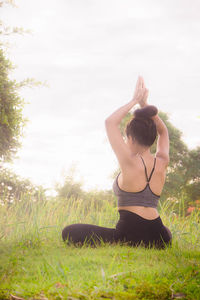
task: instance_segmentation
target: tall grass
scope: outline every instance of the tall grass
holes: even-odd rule
[[[90,199],[89,205],[88,207],[86,199],[75,199],[71,198],[67,199],[54,199],[47,201],[39,201],[35,202],[27,201],[27,198],[25,198],[13,205],[5,205],[0,207],[0,234],[1,242],[12,243],[18,243],[19,241],[36,242],[52,239],[60,239],[62,229],[67,225],[75,223],[85,223],[114,228],[118,220],[118,214],[117,207],[106,199],[102,199],[101,208],[96,207],[96,198]],[[195,246],[199,247],[199,212],[193,212],[190,216],[186,217],[182,199],[178,202],[178,213],[175,213],[175,207],[177,204],[169,200],[161,204],[158,209],[163,222],[172,232],[174,240],[175,240],[181,243],[181,236],[184,235],[183,243],[192,241]]]
[[[172,248],[162,250],[137,248],[103,245],[96,249],[84,247],[78,248],[64,244],[61,237],[61,231],[66,225],[74,223],[85,223],[114,228],[118,220],[118,212],[114,202],[103,198],[99,207],[94,196],[89,199],[54,199],[47,201],[28,202],[26,197],[16,204],[9,206],[5,205],[0,207],[0,299],[9,299],[11,294],[30,299],[55,299],[172,299],[182,295],[183,299],[200,299],[198,292],[200,285],[200,277],[198,272],[200,255],[199,212],[193,212],[191,216],[185,217],[183,203],[179,200],[179,214],[175,213],[175,202],[167,201],[160,205],[159,212],[164,224],[171,230],[173,237],[173,243]]]
[[[34,239],[36,241],[52,238],[55,240],[60,238],[62,228],[66,225],[73,223],[86,223],[95,224],[102,226],[114,227],[118,216],[117,209],[110,203],[106,200],[102,198],[101,209],[96,206],[96,199],[88,199],[89,207],[86,199],[76,199],[72,198],[66,199],[58,199],[56,198],[49,201],[42,201],[35,202],[27,201],[27,197],[21,200],[23,201],[18,202],[14,205],[5,205],[0,208],[0,235],[2,241],[11,242],[18,242],[26,239],[30,241]]]

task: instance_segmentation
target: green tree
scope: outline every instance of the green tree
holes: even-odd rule
[[[40,199],[44,199],[45,195],[45,190],[40,186],[33,185],[29,180],[21,178],[13,172],[3,166],[5,162],[11,162],[21,144],[20,139],[23,135],[23,130],[26,120],[23,115],[24,100],[19,96],[19,88],[26,86],[32,87],[41,83],[29,78],[26,79],[21,82],[17,82],[9,78],[10,73],[13,69],[12,64],[7,57],[7,46],[2,42],[0,42],[0,165],[0,203],[13,203],[20,199],[22,194],[31,197],[31,199],[35,201]],[[24,28],[5,26],[0,20],[0,35],[1,37],[14,34],[21,34],[27,32],[22,29]],[[10,4],[14,6],[14,1],[10,0],[2,0],[0,3],[0,8],[6,4]]]
[[[78,182],[75,182],[73,178],[70,176],[66,176],[65,178],[64,185],[62,186],[58,186],[57,184],[56,190],[58,193],[58,197],[64,198],[68,198],[73,197],[75,199],[77,199],[82,196],[83,192],[82,191],[82,187],[81,189],[82,184]]]
[[[5,58],[5,55],[2,49],[0,49],[0,161],[3,162],[7,161],[11,161],[13,157],[16,153],[20,145],[19,139],[22,135],[25,122],[22,112],[24,102],[22,98],[18,95],[18,87],[16,81],[10,80],[8,76],[12,66],[8,59]]]
[[[33,202],[42,200],[42,201],[46,199],[45,194],[45,189],[41,186],[34,185],[30,180],[21,178],[21,177],[17,175],[12,171],[7,168],[1,168],[0,177],[0,204],[6,204],[10,205],[22,200],[23,199],[25,199]]]
[[[166,125],[168,129],[170,144],[170,162],[167,170],[166,181],[163,191],[162,196],[163,199],[170,198],[174,198],[172,197],[178,198],[180,197],[182,192],[182,188],[184,185],[185,180],[184,176],[185,170],[185,162],[189,151],[188,148],[181,138],[182,136],[182,132],[176,128],[172,124],[169,120],[169,118],[167,114],[163,112],[160,112],[159,115]],[[156,150],[156,143],[154,146]]]
[[[189,151],[184,163],[182,172],[184,173],[184,183],[182,188],[184,193],[186,194],[188,202],[189,205],[193,204],[195,200],[200,200],[200,147],[196,147],[198,148]]]
[[[68,198],[73,197],[71,198],[77,199],[81,197],[84,193],[82,189],[82,183],[78,181],[75,180],[76,166],[73,164],[69,170],[68,172],[69,173],[64,175],[64,184],[62,184],[56,183],[55,188],[58,194],[58,197],[63,198]]]
[[[20,137],[23,136],[23,129],[25,124],[27,120],[23,116],[23,112],[24,102],[23,98],[19,94],[19,89],[23,87],[31,87],[40,85],[45,83],[39,82],[32,78],[28,78],[20,82],[16,82],[16,80],[11,80],[9,76],[11,72],[14,68],[12,64],[7,57],[7,47],[4,42],[0,42],[0,162],[11,162],[15,155],[18,149],[21,145],[20,141]],[[24,29],[20,27],[13,27],[5,26],[0,19],[0,35],[1,37],[9,35],[16,34],[28,33],[30,31]],[[15,5],[13,0],[2,0],[0,3],[0,8],[6,4]]]

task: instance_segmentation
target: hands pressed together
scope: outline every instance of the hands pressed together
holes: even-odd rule
[[[140,104],[141,107],[143,107],[147,105],[147,101],[149,90],[146,88],[143,77],[141,76],[139,76],[137,81],[135,90],[134,94],[133,99],[134,102]]]

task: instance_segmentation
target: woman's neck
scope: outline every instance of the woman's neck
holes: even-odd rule
[[[139,155],[144,156],[150,154],[150,147],[145,147],[140,145],[136,143],[133,143],[131,147],[131,149],[134,155]]]

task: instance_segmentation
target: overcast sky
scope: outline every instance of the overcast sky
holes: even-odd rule
[[[23,147],[18,153],[19,158],[14,161],[14,168],[16,172],[38,184],[42,184],[47,187],[53,186],[55,182],[61,180],[72,164],[77,164],[77,178],[82,178],[85,188],[104,188],[108,189],[112,187],[110,176],[117,167],[117,162],[106,137],[104,126],[104,119],[120,106],[131,100],[137,78],[139,74],[143,76],[149,89],[149,102],[155,105],[162,111],[169,113],[171,122],[183,132],[183,139],[190,149],[200,145],[199,133],[200,129],[200,78],[200,0],[194,0],[48,0],[18,0],[16,9],[9,6],[1,8],[1,18],[8,26],[17,26],[32,30],[32,34],[8,38],[11,44],[9,51],[9,58],[17,67],[12,74],[13,79],[21,80],[30,77],[47,82],[49,87],[43,87],[31,89],[22,89],[21,94],[29,104],[25,105],[24,114],[29,120],[23,141]]]

